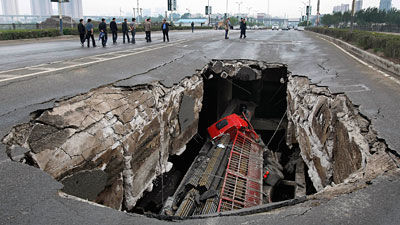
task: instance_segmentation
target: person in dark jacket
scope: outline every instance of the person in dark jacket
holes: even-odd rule
[[[108,39],[107,34],[107,26],[104,18],[103,18],[101,23],[100,23],[98,28],[99,28],[101,40],[102,40],[102,46],[105,47],[106,47],[107,39]]]
[[[245,39],[247,37],[246,35],[246,31],[247,27],[246,20],[245,18],[241,18],[240,27],[241,33],[240,36],[241,39],[243,35]]]
[[[146,36],[146,40],[147,42],[151,42],[151,19],[149,18],[145,21],[144,25]]]
[[[80,41],[83,48],[84,44],[84,43],[86,39],[86,31],[85,27],[83,23],[83,19],[78,20],[81,22],[78,25],[78,31],[80,35]]]
[[[125,43],[125,35],[127,38],[128,43],[130,43],[129,31],[128,26],[127,19],[125,18],[123,23],[122,24],[123,40],[124,45]]]
[[[136,19],[134,18],[132,18],[132,21],[129,26],[132,36],[132,42],[130,43],[135,44],[136,27],[137,26],[136,23]]]
[[[169,41],[169,28],[170,24],[165,20],[167,19],[163,19],[163,21],[161,27],[163,34],[163,40],[165,43],[166,39],[167,38],[168,43]]]
[[[194,25],[195,25],[193,21],[191,23],[192,34],[194,31]]]
[[[113,42],[113,44],[116,44],[117,42],[117,34],[118,30],[116,22],[116,20],[114,17],[110,23],[110,28],[112,32]]]
[[[96,47],[96,45],[94,37],[94,27],[92,23],[90,22],[93,20],[89,19],[88,20],[86,26],[86,31],[87,37],[86,35],[87,41],[87,46],[89,49],[90,45],[90,39],[92,39],[93,48],[94,47]]]

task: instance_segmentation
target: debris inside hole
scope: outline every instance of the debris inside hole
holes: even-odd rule
[[[30,122],[16,126],[1,141],[7,145],[7,153],[12,160],[36,166],[63,183],[65,192],[120,210],[145,214],[156,214],[185,217],[237,209],[314,194],[318,196],[350,192],[360,187],[357,182],[364,184],[383,173],[396,168],[400,163],[398,157],[374,131],[368,118],[362,115],[344,94],[331,94],[328,88],[311,84],[307,77],[291,75],[287,70],[286,65],[249,60],[213,60],[200,71],[171,87],[166,87],[159,83],[132,86],[129,81],[121,81],[60,102],[52,109],[40,110],[33,114]],[[207,129],[222,118],[235,114],[241,117],[245,111],[243,120],[252,124],[244,129],[230,130],[211,141]],[[248,143],[251,154],[244,153],[244,143]],[[334,192],[335,186],[341,183],[348,185]],[[228,123],[218,123],[218,129],[223,129]],[[21,159],[20,152],[26,156]]]
[[[297,186],[294,175],[295,171],[291,170],[292,176],[288,177],[284,169],[285,165],[296,160],[304,164],[297,152],[297,158],[290,161],[286,155],[291,153],[291,149],[286,145],[285,134],[287,124],[286,111],[286,82],[288,73],[285,65],[279,64],[271,64],[267,67],[262,68],[256,63],[244,66],[234,64],[224,67],[220,61],[214,61],[208,69],[203,72],[204,82],[203,108],[200,113],[198,133],[191,142],[196,141],[196,137],[202,137],[203,143],[195,148],[188,145],[185,154],[191,153],[191,157],[176,157],[174,164],[178,169],[174,169],[166,176],[157,178],[154,189],[150,192],[146,192],[135,208],[133,212],[146,213],[151,213],[183,217],[207,214],[249,207],[294,198]],[[254,130],[261,139],[255,140],[254,135],[244,131],[228,131],[216,139],[211,140],[207,128],[222,118],[235,114],[241,116],[243,111],[247,113],[242,118],[251,123],[248,130]],[[176,177],[181,177],[179,186],[172,194],[168,185],[164,187],[163,195],[159,184],[166,181],[176,184]],[[220,130],[229,124],[225,119],[215,125]],[[284,189],[279,187],[291,182],[292,187]],[[182,164],[191,166],[182,170]],[[266,171],[269,176],[262,177]],[[305,195],[305,183],[303,185]],[[281,195],[287,196],[282,199]]]

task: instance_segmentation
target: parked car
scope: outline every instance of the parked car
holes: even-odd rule
[[[299,31],[304,31],[304,27],[302,26],[298,26],[297,29]]]
[[[279,30],[279,26],[277,25],[272,25],[272,30]]]

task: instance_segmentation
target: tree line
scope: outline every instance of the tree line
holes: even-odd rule
[[[390,11],[380,10],[379,9],[374,7],[375,8],[369,8],[361,10],[355,13],[354,22],[358,25],[363,25],[361,26],[368,25],[377,24],[396,25],[400,25],[400,10],[393,8]],[[343,13],[342,12],[338,12],[331,14],[327,14],[321,17],[321,24],[328,26],[335,26],[333,27],[345,26],[349,24],[351,20],[351,13],[352,12],[348,11]]]

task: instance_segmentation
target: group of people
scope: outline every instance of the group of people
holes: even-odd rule
[[[91,19],[88,19],[85,25],[83,19],[80,19],[80,23],[78,25],[78,29],[80,36],[80,40],[82,48],[87,40],[87,47],[90,47],[90,39],[92,42],[92,46],[96,48],[96,42],[94,36],[94,26]],[[132,17],[132,20],[129,24],[126,18],[122,24],[123,43],[130,43],[135,44],[136,42],[135,35],[136,37],[137,26],[136,19]],[[99,40],[101,40],[102,46],[106,47],[108,39],[108,35],[107,24],[104,17],[98,27],[99,33]],[[113,44],[117,44],[118,34],[118,28],[115,17],[113,18],[109,25],[112,35]],[[151,42],[151,32],[152,26],[150,17],[144,21],[144,28],[146,35],[146,42]],[[162,23],[161,28],[163,32],[163,40],[169,42],[169,28],[170,24],[164,19]],[[132,35],[130,39],[129,33]]]
[[[80,35],[80,41],[83,48],[85,41],[87,41],[87,47],[90,47],[90,39],[92,42],[92,46],[96,48],[96,42],[94,36],[94,26],[91,19],[88,19],[85,25],[83,19],[80,19],[80,22],[78,26],[78,30]],[[128,24],[126,17],[122,25],[123,42],[125,45],[126,42],[134,44],[136,43],[135,34],[136,36],[137,26],[136,19],[132,17],[132,21]],[[108,33],[107,24],[104,17],[98,27],[99,33],[100,31],[99,38],[103,47],[106,47],[108,39]],[[109,25],[112,35],[113,44],[117,44],[118,34],[118,27],[116,22],[116,18],[113,18]],[[161,25],[161,29],[163,34],[163,42],[169,42],[169,28],[171,25],[164,18]],[[149,18],[144,21],[144,28],[146,36],[146,42],[151,42],[151,34],[152,26],[151,19]],[[241,18],[240,23],[240,38],[246,38],[246,32],[247,26],[245,18]],[[233,28],[230,22],[230,18],[227,18],[224,23],[225,29],[225,39],[229,39],[229,30]],[[194,22],[191,23],[192,33],[194,30]],[[130,39],[129,33],[132,35]]]
[[[246,31],[247,27],[246,20],[245,18],[241,18],[240,21],[240,39],[248,37],[246,35]],[[227,18],[225,21],[224,25],[225,31],[225,39],[229,39],[229,30],[233,28],[230,22],[230,18]]]

